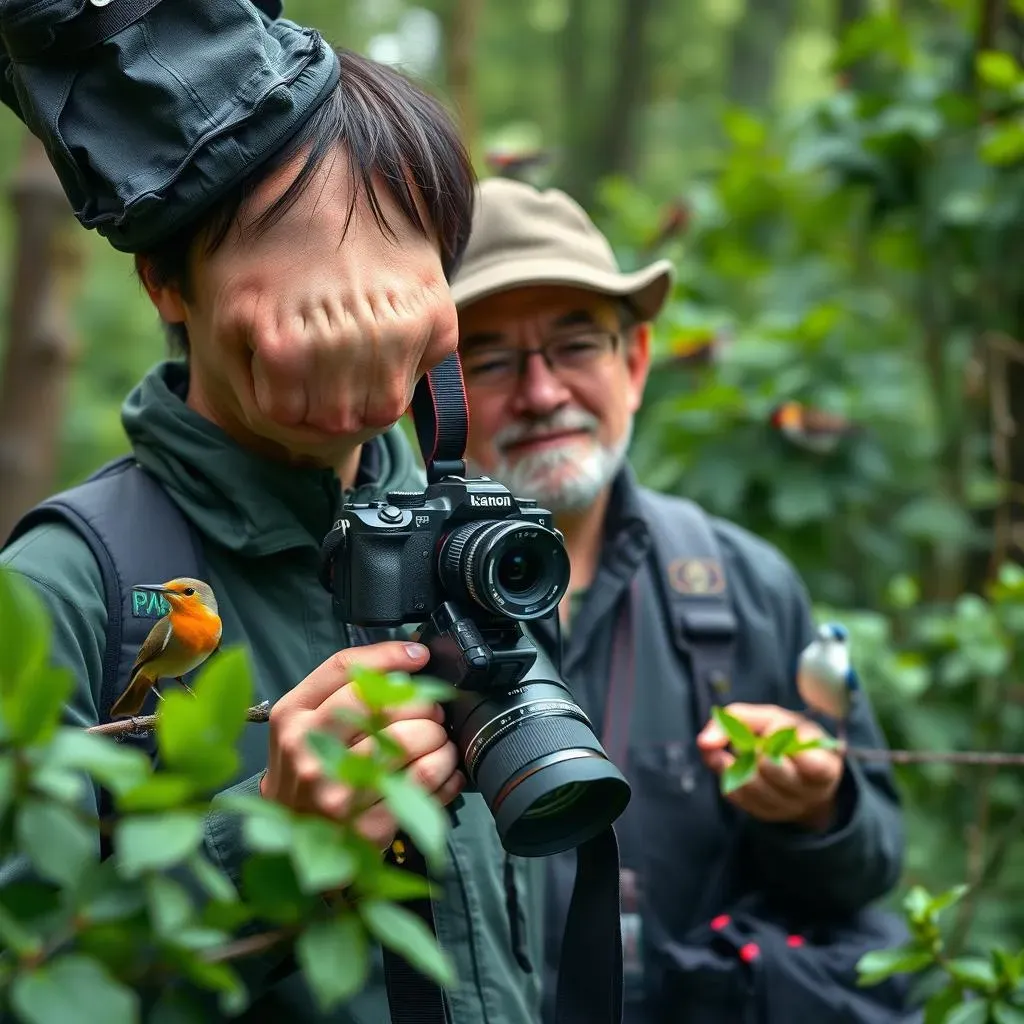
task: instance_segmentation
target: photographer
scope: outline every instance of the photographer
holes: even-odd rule
[[[756,776],[723,800],[719,777],[733,760],[727,737],[709,717],[711,705],[723,705],[758,735],[793,726],[803,738],[823,735],[822,726],[808,716],[794,686],[797,658],[813,636],[808,597],[794,570],[775,549],[733,524],[709,517],[693,504],[640,488],[626,462],[634,415],[642,400],[650,361],[651,327],[669,293],[673,268],[665,260],[629,274],[620,272],[608,242],[569,195],[496,178],[480,184],[469,247],[451,286],[459,309],[460,349],[470,411],[469,466],[552,511],[570,554],[572,579],[561,609],[562,671],[610,755],[634,788],[631,803],[616,825],[621,851],[621,906],[627,1024],[684,1021],[688,1024],[903,1021],[896,987],[857,990],[854,966],[861,953],[900,941],[891,919],[867,908],[897,884],[904,834],[890,770],[819,749],[759,765]],[[572,853],[550,859],[545,990],[546,1019],[551,1020]],[[848,722],[850,744],[879,747],[883,741],[865,696]]]
[[[1,561],[35,586],[55,620],[54,656],[78,681],[65,719],[84,728],[105,720],[127,680],[126,669],[154,620],[131,604],[131,586],[191,574],[173,559],[198,559],[219,603],[224,645],[245,644],[250,652],[257,700],[273,702],[269,728],[249,728],[242,742],[243,770],[231,793],[257,794],[307,813],[338,817],[348,803],[345,787],[325,782],[303,738],[313,729],[339,729],[333,713],[355,703],[348,672],[355,663],[386,672],[429,669],[426,650],[394,629],[354,631],[334,617],[331,597],[317,580],[320,545],[343,498],[369,498],[424,483],[397,422],[408,406],[417,380],[456,347],[456,317],[446,280],[466,245],[472,206],[472,171],[454,128],[438,104],[395,72],[346,50],[333,53],[309,30],[261,15],[244,0],[205,0],[201,8],[178,1],[157,6],[145,31],[131,23],[88,69],[102,76],[104,59],[148,61],[166,105],[144,110],[143,74],[134,101],[115,77],[105,83],[112,112],[145,136],[147,124],[195,101],[200,108],[150,142],[195,134],[219,150],[197,148],[179,176],[178,200],[193,193],[202,215],[168,232],[167,202],[146,194],[115,223],[103,201],[132,178],[126,166],[104,197],[80,189],[84,181],[99,192],[114,129],[97,129],[91,150],[54,133],[89,130],[104,118],[69,101],[61,118],[44,107],[53,91],[34,90],[27,71],[3,96],[45,139],[81,220],[101,227],[119,247],[134,253],[141,282],[184,357],[157,364],[127,396],[121,417],[133,454],[95,482],[28,513],[7,543]],[[468,797],[459,811],[436,924],[461,983],[450,996],[453,1024],[534,1024],[539,1015],[537,973],[528,973],[521,922],[510,914],[509,887],[526,889],[526,865],[506,855],[480,797]],[[323,1016],[285,948],[257,957],[245,976],[254,1002],[239,1021],[385,1022],[390,1018],[378,949],[369,986],[348,1005]],[[399,710],[388,730],[413,778],[442,805],[450,805],[465,785],[438,706]],[[238,885],[243,843],[234,817],[216,814],[207,822],[206,852]],[[386,851],[396,833],[395,819],[378,803],[359,818],[361,832]],[[127,586],[111,663],[112,616],[104,559],[109,556]],[[215,160],[236,161],[244,176],[217,191],[209,188]],[[246,122],[232,139],[229,106],[212,93],[245,103]],[[254,141],[276,132],[274,150],[253,154]],[[60,162],[70,153],[91,161],[89,171]],[[165,173],[155,156],[136,177]],[[123,158],[148,159],[139,142]],[[245,68],[238,40],[259,69]],[[221,1019],[211,997],[205,1019]],[[157,699],[149,693],[142,713],[152,713]],[[255,81],[267,91],[248,97]]]

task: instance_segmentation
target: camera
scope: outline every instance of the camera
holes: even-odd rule
[[[523,624],[555,614],[569,584],[569,558],[549,511],[485,477],[444,476],[419,492],[390,492],[384,502],[347,504],[324,543],[321,581],[333,593],[337,616],[352,625],[389,627],[420,622],[419,640],[431,653],[426,672],[454,686],[457,695],[446,705],[446,728],[458,749],[469,784],[484,797],[506,850],[524,856],[545,856],[576,847],[603,831],[622,813],[630,798],[629,784],[607,757],[586,716],[540,647],[529,638]]]

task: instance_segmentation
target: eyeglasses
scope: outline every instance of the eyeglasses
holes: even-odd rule
[[[530,356],[539,355],[552,373],[564,378],[593,369],[616,349],[619,339],[618,334],[608,331],[589,330],[552,339],[535,348],[484,348],[473,350],[462,358],[463,375],[467,385],[479,388],[501,388],[513,385],[521,379]]]

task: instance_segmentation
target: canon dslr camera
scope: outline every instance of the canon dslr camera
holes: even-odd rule
[[[629,785],[606,756],[587,719],[544,654],[526,635],[521,624],[555,613],[569,583],[570,565],[561,534],[552,527],[552,514],[529,499],[515,499],[507,488],[489,479],[446,476],[420,492],[391,492],[383,502],[345,505],[340,518],[324,542],[324,583],[334,593],[336,612],[344,622],[367,627],[422,623],[419,639],[432,653],[426,672],[455,686],[458,694],[446,707],[446,727],[461,754],[465,775],[487,802],[506,850],[516,855],[542,856],[577,847],[601,832],[622,813],[630,798]]]

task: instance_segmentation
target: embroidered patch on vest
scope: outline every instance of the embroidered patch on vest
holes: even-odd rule
[[[725,586],[725,579],[722,567],[715,559],[675,559],[667,568],[669,582],[673,589],[682,594],[704,595],[722,593]]]
[[[132,589],[131,604],[132,616],[138,618],[159,619],[170,612],[170,606],[162,594],[155,592],[138,589]]]

